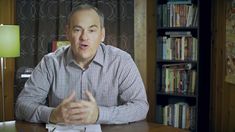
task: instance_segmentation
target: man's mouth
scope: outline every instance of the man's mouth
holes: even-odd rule
[[[86,44],[81,44],[80,43],[79,48],[84,49],[85,49],[89,46]]]

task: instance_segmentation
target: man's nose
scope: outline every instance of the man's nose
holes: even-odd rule
[[[83,31],[80,37],[81,40],[87,40],[88,39],[87,34],[87,32],[85,31]]]

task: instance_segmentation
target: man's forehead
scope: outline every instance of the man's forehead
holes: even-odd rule
[[[92,9],[87,9],[85,10],[86,9],[75,12],[74,13],[71,17],[70,25],[73,27],[84,27],[82,26],[91,27],[100,27],[100,19],[97,13]]]
[[[99,16],[97,12],[93,9],[83,9],[79,10],[73,13],[72,17],[76,15],[82,15],[80,16],[84,15],[85,15],[85,16],[89,14],[90,15],[94,17],[100,18],[99,17]]]

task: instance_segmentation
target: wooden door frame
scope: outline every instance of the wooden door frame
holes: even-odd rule
[[[212,70],[211,75],[212,79],[211,81],[212,85],[211,94],[211,131],[218,132],[223,131],[227,128],[225,123],[227,119],[228,121],[228,116],[226,112],[227,111],[228,103],[228,96],[225,96],[228,92],[224,86],[225,70],[225,63],[226,65],[225,56],[225,41],[226,43],[225,36],[225,32],[226,26],[225,28],[226,22],[226,6],[225,1],[221,0],[215,0],[212,4],[212,20],[212,30],[213,34],[212,39],[213,37],[212,54]]]
[[[155,68],[156,56],[155,58],[156,50],[155,46],[156,40],[156,28],[155,24],[156,20],[155,13],[155,0],[135,0],[134,3],[134,58],[139,70],[145,85],[148,98],[148,101],[150,106],[147,119],[149,120],[147,121],[154,121],[155,119],[155,109],[156,102],[155,81]]]
[[[4,94],[5,102],[4,100],[5,108],[5,120],[13,120],[14,118],[14,79],[15,63],[15,59],[13,58],[7,58],[6,61],[6,67],[4,73],[5,81],[4,79],[5,89]],[[15,24],[15,0],[0,0],[0,24],[4,24],[8,25]],[[0,101],[0,120],[2,120],[2,97],[0,97],[1,98]],[[1,92],[0,90],[0,95],[2,95]],[[0,84],[0,89],[1,87],[1,85]],[[0,79],[1,80],[1,76]],[[0,82],[1,83],[1,81]]]

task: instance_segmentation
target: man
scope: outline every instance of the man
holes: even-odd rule
[[[76,9],[72,11],[68,18],[68,23],[66,29],[67,38],[71,42],[71,46],[61,48],[56,51],[45,56],[43,58],[32,74],[30,79],[26,82],[25,87],[20,94],[17,100],[16,109],[16,118],[32,122],[78,124],[91,124],[95,123],[106,124],[118,124],[132,122],[145,119],[147,113],[149,108],[143,83],[137,68],[130,55],[123,51],[117,48],[103,44],[105,36],[104,19],[102,13],[94,7],[86,4],[84,5],[79,5]],[[49,106],[45,105],[47,96],[48,98]]]

